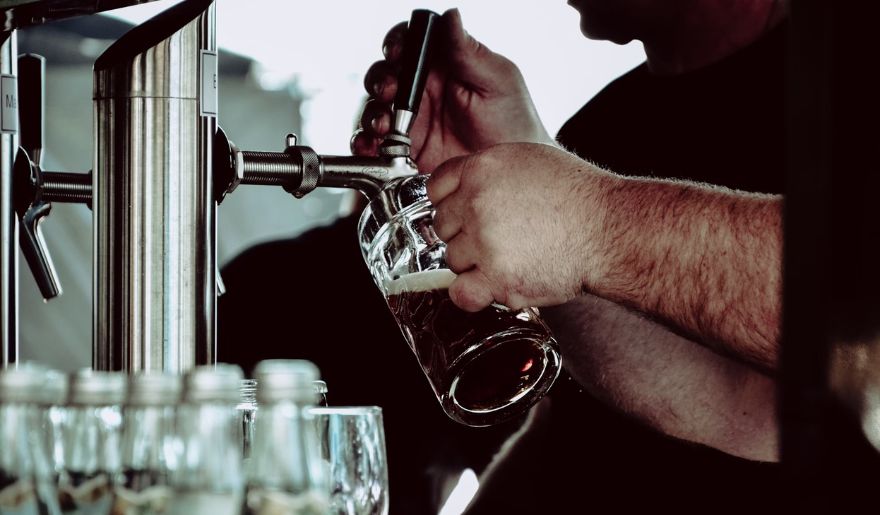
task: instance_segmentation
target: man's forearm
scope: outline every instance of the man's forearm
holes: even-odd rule
[[[751,194],[693,183],[646,179],[622,178],[608,174],[599,197],[604,208],[601,217],[594,217],[592,255],[584,275],[584,289],[666,321],[721,351],[770,369],[776,368],[780,315],[782,236],[782,199],[778,196]]]
[[[558,307],[541,310],[559,340],[568,371],[595,396],[665,434],[710,446],[731,454],[751,459],[770,461],[777,460],[777,430],[775,414],[775,385],[773,380],[749,367],[672,333],[664,327],[611,302],[591,296],[584,296]]]

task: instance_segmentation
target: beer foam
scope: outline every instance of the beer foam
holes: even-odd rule
[[[431,291],[432,290],[447,289],[458,275],[448,269],[435,269],[407,274],[393,280],[387,281],[385,285],[386,295],[398,295],[405,292],[414,293]]]

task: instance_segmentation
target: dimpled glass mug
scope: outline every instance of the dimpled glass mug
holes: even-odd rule
[[[457,275],[447,268],[445,260],[446,244],[437,238],[432,225],[434,209],[426,194],[426,176],[413,176],[389,182],[360,217],[359,231],[362,253],[375,282],[380,289],[444,410],[453,420],[472,426],[492,425],[522,414],[547,392],[561,371],[561,359],[557,343],[535,308],[513,310],[496,303],[476,313],[465,312],[453,304],[448,293],[448,287]]]

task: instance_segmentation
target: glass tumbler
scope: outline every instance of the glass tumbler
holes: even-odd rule
[[[434,209],[427,197],[425,186],[426,175],[393,180],[372,201],[360,219],[359,230],[362,253],[375,282],[383,293],[388,305],[443,408],[452,419],[471,426],[492,425],[522,414],[546,393],[560,372],[561,360],[557,343],[535,308],[514,310],[496,303],[474,314],[454,306],[447,290],[456,276],[448,267],[445,260],[446,244],[437,237],[432,226]]]
[[[389,507],[388,475],[383,423],[381,408],[374,406],[358,407],[319,407],[310,409],[318,428],[317,434],[321,449],[321,457],[329,469],[330,499],[330,515],[387,515]]]

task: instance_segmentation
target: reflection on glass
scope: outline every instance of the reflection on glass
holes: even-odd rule
[[[334,515],[383,515],[388,513],[389,494],[384,433],[381,407],[362,407],[314,408],[312,412],[317,424],[322,456],[329,471],[331,491],[330,504],[330,513]]]

